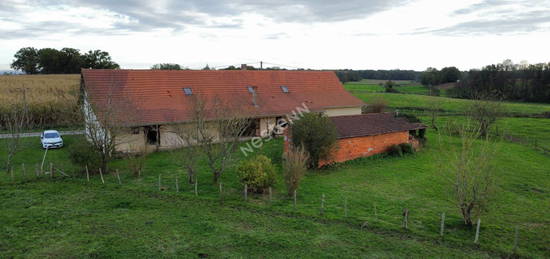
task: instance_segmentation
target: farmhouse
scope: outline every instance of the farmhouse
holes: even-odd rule
[[[175,148],[181,146],[182,142],[174,131],[174,126],[192,122],[197,97],[203,99],[207,110],[211,109],[214,103],[221,103],[230,110],[236,110],[243,116],[250,119],[250,125],[246,132],[246,136],[266,136],[283,133],[277,131],[277,123],[290,113],[299,109],[325,113],[329,116],[356,115],[361,114],[362,101],[347,92],[333,72],[317,71],[223,70],[123,70],[83,69],[81,75],[81,90],[85,121],[89,132],[89,125],[101,125],[113,120],[123,126],[116,139],[121,142],[117,147],[117,151],[129,151],[149,145],[157,150]],[[215,120],[217,116],[213,113],[209,113],[210,119]]]
[[[419,148],[420,142],[425,132],[426,126],[420,123],[410,123],[405,118],[397,117],[392,113],[368,113],[370,114],[335,116],[330,118],[336,127],[337,135],[337,144],[329,159],[324,161],[320,161],[319,166],[325,165],[337,162],[342,162],[362,157],[366,157],[382,153],[387,152],[391,146],[405,143],[409,143],[415,148]],[[285,149],[287,149],[292,141],[288,133],[285,139]]]

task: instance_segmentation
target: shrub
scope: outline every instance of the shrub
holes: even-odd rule
[[[364,113],[383,113],[387,106],[387,103],[385,99],[381,98],[378,98],[374,99],[363,109]]]
[[[302,147],[295,147],[291,146],[287,152],[283,156],[283,168],[285,183],[287,187],[289,197],[292,196],[295,190],[297,190],[301,180],[305,174],[307,170],[307,166],[308,156],[307,151]]]
[[[242,162],[238,167],[238,172],[241,184],[246,184],[249,191],[260,193],[264,192],[267,188],[273,186],[276,180],[275,175],[275,168],[272,163],[270,159],[263,155],[258,155],[251,159]]]
[[[399,145],[404,155],[405,154],[412,154],[414,153],[414,149],[412,145],[413,144],[407,143],[403,143]]]
[[[74,164],[79,165],[82,169],[86,166],[91,169],[96,168],[101,164],[101,159],[100,155],[96,152],[94,150],[91,146],[87,141],[79,141],[68,146],[69,152],[69,158]]]
[[[314,113],[306,113],[292,125],[291,132],[292,142],[295,147],[303,146],[308,153],[309,157],[308,164],[308,168],[318,168],[319,162],[322,159],[328,159],[330,156],[332,151],[336,144],[336,127],[326,115]]]
[[[403,151],[400,145],[392,145],[389,149],[388,154],[392,156],[396,156],[400,157],[403,156]]]

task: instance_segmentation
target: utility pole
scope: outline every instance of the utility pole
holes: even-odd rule
[[[263,61],[260,61],[260,70],[263,70]]]

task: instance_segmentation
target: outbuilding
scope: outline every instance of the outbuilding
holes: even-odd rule
[[[415,149],[419,148],[425,132],[426,126],[421,123],[412,123],[402,117],[398,117],[393,113],[370,113],[366,114],[329,117],[336,127],[337,135],[337,144],[332,153],[329,159],[319,162],[319,166],[356,159],[362,157],[366,157],[382,153],[388,152],[391,146],[406,143],[411,144]],[[288,135],[285,139],[285,150],[292,140]]]

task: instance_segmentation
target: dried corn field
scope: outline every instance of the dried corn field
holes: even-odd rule
[[[38,129],[50,127],[70,127],[77,126],[81,120],[78,105],[78,97],[80,81],[80,75],[75,74],[69,75],[14,75],[0,76],[0,129],[4,129],[5,122],[3,118],[13,104],[24,103],[27,105],[32,127]]]

